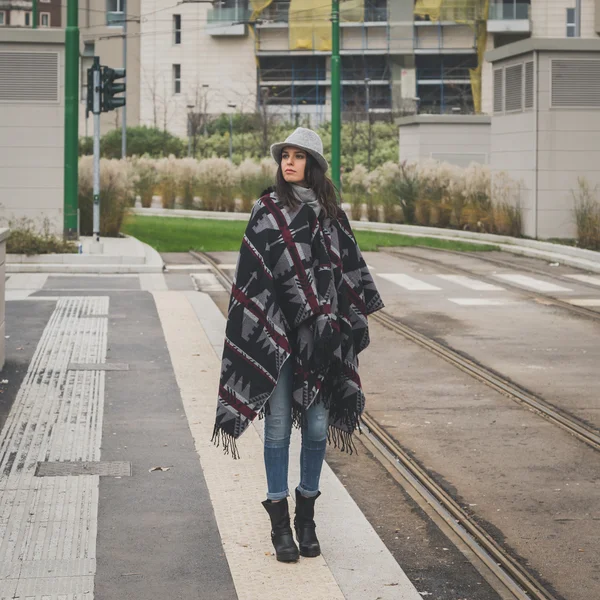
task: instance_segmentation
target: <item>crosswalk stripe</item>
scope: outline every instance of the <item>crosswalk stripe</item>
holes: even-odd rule
[[[593,285],[600,286],[600,277],[596,277],[588,275],[577,274],[565,275],[570,278],[581,282],[588,283]]]
[[[600,298],[593,299],[574,299],[568,300],[569,303],[576,306],[587,307],[600,307]]]
[[[516,274],[497,274],[495,277],[514,284],[542,292],[571,292],[572,290],[555,284],[524,275]]]
[[[493,298],[449,298],[450,301],[456,304],[463,306],[502,306],[514,303],[514,301],[505,299]]]
[[[440,288],[405,274],[385,274],[383,273],[379,276],[409,291],[438,291],[442,289]]]
[[[437,277],[449,282],[454,283],[475,291],[503,291],[504,288],[481,281],[466,276],[456,275],[437,275]]]

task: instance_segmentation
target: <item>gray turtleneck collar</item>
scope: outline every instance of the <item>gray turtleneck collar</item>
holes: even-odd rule
[[[296,184],[291,184],[293,190],[296,197],[301,201],[311,206],[317,215],[318,216],[322,208],[320,203],[317,197],[315,192],[310,188],[305,188]]]

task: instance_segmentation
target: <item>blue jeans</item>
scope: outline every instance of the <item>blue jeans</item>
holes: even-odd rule
[[[290,356],[281,369],[279,379],[269,401],[270,409],[265,417],[264,456],[268,487],[267,500],[281,500],[289,496],[288,481],[289,450],[292,422],[293,360]],[[298,490],[304,497],[313,497],[318,494],[320,476],[326,449],[329,411],[321,404],[313,405],[306,411],[302,427],[302,447],[300,456],[301,478]]]

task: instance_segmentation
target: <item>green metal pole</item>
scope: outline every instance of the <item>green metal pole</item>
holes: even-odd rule
[[[331,147],[332,149],[332,179],[337,188],[341,190],[341,173],[340,169],[341,165],[340,161],[341,147],[341,90],[340,45],[340,25],[339,0],[332,0],[332,47],[331,70],[331,117],[332,139]]]
[[[65,133],[64,146],[64,235],[66,239],[76,239],[78,234],[78,144],[79,80],[79,39],[78,16],[78,0],[67,0],[67,19],[65,57],[65,120],[64,129]]]
[[[38,0],[32,0],[32,27],[33,29],[37,29],[38,25]]]

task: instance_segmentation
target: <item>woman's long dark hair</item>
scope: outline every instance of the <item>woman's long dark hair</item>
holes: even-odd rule
[[[341,196],[332,181],[326,176],[324,171],[314,157],[307,152],[306,156],[305,179],[307,186],[313,190],[322,206],[325,216],[334,219],[338,216],[338,197],[341,205]],[[286,206],[291,207],[295,207],[301,202],[294,194],[292,186],[284,178],[280,160],[277,172],[275,189],[278,199]]]

